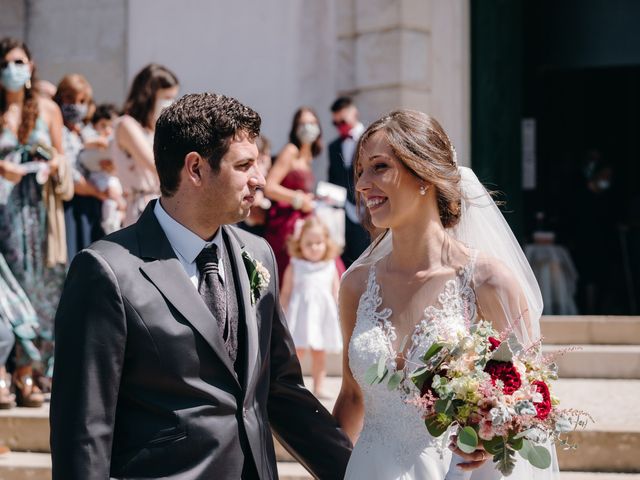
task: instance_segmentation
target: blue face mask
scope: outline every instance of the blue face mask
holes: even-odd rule
[[[2,71],[0,77],[0,82],[5,89],[9,91],[14,92],[21,90],[31,78],[30,66],[26,64],[17,64],[11,61]]]

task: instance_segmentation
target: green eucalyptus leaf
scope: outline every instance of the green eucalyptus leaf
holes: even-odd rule
[[[386,364],[386,358],[387,357],[383,356],[378,360],[377,369],[377,376],[381,379],[383,378],[385,374]]]
[[[434,342],[429,348],[425,354],[424,353],[423,360],[426,362],[431,358],[437,354],[444,346],[443,344],[435,343]]]
[[[370,385],[373,385],[377,383],[378,375],[378,366],[375,364],[368,368],[365,374],[364,379],[365,382]]]
[[[475,451],[478,446],[478,438],[477,434],[473,428],[469,426],[462,428],[458,433],[457,438],[457,446],[464,452],[469,454]]]
[[[403,377],[403,376],[401,372],[396,372],[389,378],[388,382],[387,387],[389,391],[396,389],[401,382]]]
[[[385,366],[382,376],[377,378],[375,383],[377,384],[381,383],[386,379],[387,375],[389,372],[389,371]]]
[[[500,451],[504,449],[504,441],[503,437],[497,436],[489,440],[483,440],[483,445],[485,449],[488,453],[492,455],[496,455]]]
[[[425,373],[428,372],[429,368],[428,369],[427,365],[416,370],[410,374],[410,377],[413,378],[419,377]]]
[[[515,438],[517,437],[513,437],[509,439],[509,444],[514,450],[518,451],[522,449],[523,447],[524,442],[522,441],[525,440],[521,437]]]
[[[548,468],[551,464],[551,456],[549,452],[545,447],[538,445],[534,445],[529,450],[527,458],[531,464],[535,467],[540,469],[544,469]]]

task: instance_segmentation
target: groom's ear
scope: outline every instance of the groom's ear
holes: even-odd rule
[[[185,180],[194,186],[198,186],[202,185],[205,165],[206,160],[197,152],[189,152],[185,157],[184,166]]]

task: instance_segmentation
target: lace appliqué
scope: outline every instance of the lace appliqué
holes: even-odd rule
[[[368,384],[364,379],[365,371],[383,355],[388,357],[387,366],[391,374],[396,371],[396,353],[392,343],[398,338],[391,320],[392,312],[390,308],[381,308],[383,300],[380,294],[380,287],[376,279],[375,264],[370,268],[366,289],[359,300],[356,320],[348,351],[350,368],[363,393],[365,410],[363,430],[355,448],[368,453],[383,447],[392,453],[400,465],[408,465],[427,448],[437,446],[441,440],[431,437],[426,430],[419,409],[406,401],[417,393],[417,389],[407,375],[412,366],[433,342],[438,334],[455,334],[471,325],[475,317],[475,296],[471,283],[475,259],[474,254],[470,262],[458,272],[456,278],[448,281],[438,298],[439,305],[425,308],[423,318],[416,326],[411,338],[411,344],[405,356],[404,377],[400,389],[389,391],[385,382],[375,385]]]

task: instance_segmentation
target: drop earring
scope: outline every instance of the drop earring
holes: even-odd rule
[[[25,87],[27,90],[31,89],[32,86],[31,81],[30,79],[27,79],[25,83]]]
[[[422,196],[426,195],[426,194],[428,187],[424,185],[421,185],[419,191]]]

